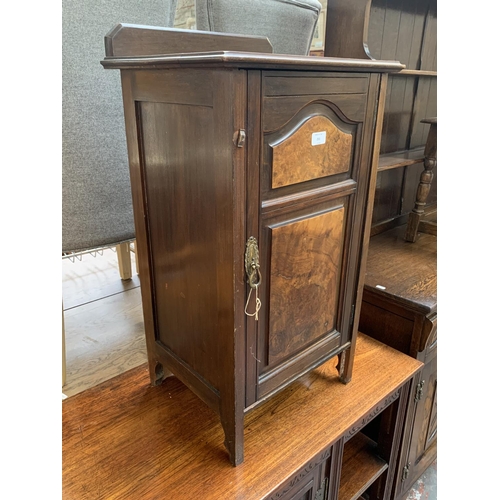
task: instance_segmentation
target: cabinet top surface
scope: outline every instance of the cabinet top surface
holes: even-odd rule
[[[301,472],[311,459],[352,429],[376,407],[391,403],[392,395],[422,367],[422,363],[359,333],[352,381],[346,385],[341,383],[335,370],[336,358],[304,376],[280,393],[245,416],[245,462],[237,467],[230,466],[223,444],[223,433],[218,416],[174,377],[168,378],[159,386],[151,388],[146,366],[142,366],[64,401],[63,410],[63,497],[67,499],[106,498],[125,498],[146,500],[159,498],[192,499],[264,499],[285,479]]]
[[[411,243],[404,240],[406,225],[376,235],[370,239],[365,281],[365,289],[384,298],[427,314],[437,312],[437,237],[429,234],[419,233],[416,243]]]
[[[110,69],[114,68],[123,69],[163,69],[185,67],[225,67],[247,69],[275,69],[327,71],[380,72],[386,73],[401,71],[405,66],[397,61],[370,60],[291,55],[258,53],[253,52],[219,51],[213,52],[204,52],[180,54],[133,56],[107,56],[100,62],[105,68]]]

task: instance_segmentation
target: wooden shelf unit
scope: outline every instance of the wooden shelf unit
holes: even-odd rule
[[[384,114],[384,121],[379,151],[380,159],[372,220],[372,235],[405,223],[412,209],[419,183],[420,173],[423,167],[412,156],[414,151],[425,146],[429,125],[421,122],[425,118],[437,116],[437,0],[403,0],[397,3],[389,3],[384,0],[328,0],[325,33],[325,56],[381,60],[398,60],[406,66],[402,71],[389,75]],[[435,180],[427,201],[427,205],[437,204],[436,180],[438,169],[434,169]]]
[[[388,467],[388,463],[377,455],[377,443],[372,440],[360,431],[350,440],[345,444],[342,462],[342,467],[338,500],[354,500],[362,497],[361,496]]]
[[[378,168],[378,172],[384,171],[390,169],[403,167],[423,162],[424,158],[424,148],[415,148],[417,149],[396,152],[380,155],[379,159]]]

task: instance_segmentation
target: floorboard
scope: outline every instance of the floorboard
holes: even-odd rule
[[[116,253],[106,249],[101,256],[84,255],[81,260],[63,260],[63,307],[64,311],[67,373],[63,394],[68,397],[81,392],[146,362],[147,358],[139,281],[139,277],[136,273],[131,280],[121,281],[119,274]]]

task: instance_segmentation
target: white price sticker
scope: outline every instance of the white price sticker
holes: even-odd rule
[[[314,146],[324,144],[326,143],[326,131],[322,131],[320,132],[312,133],[312,135],[311,144]]]

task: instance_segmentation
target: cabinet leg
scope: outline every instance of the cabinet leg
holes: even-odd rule
[[[339,361],[337,367],[336,367],[339,373],[340,380],[345,384],[349,383],[352,378],[352,372],[354,357],[354,347],[353,346],[343,351],[339,356]]]
[[[221,415],[221,421],[224,431],[225,437],[224,444],[229,454],[229,458],[232,465],[236,466],[242,463],[244,459],[244,435],[243,430],[244,424],[243,419],[243,415],[239,418],[235,418],[234,412],[228,419]]]

